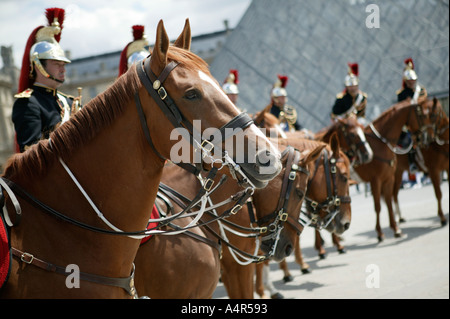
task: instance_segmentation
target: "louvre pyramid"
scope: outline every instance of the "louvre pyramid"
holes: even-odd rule
[[[239,69],[240,93],[238,105],[251,113],[263,109],[270,101],[270,91],[278,73],[288,75],[289,79],[287,86],[290,104],[298,109],[300,123],[314,132],[330,123],[329,115],[337,93],[343,90],[344,78],[347,72],[347,62],[359,62],[360,88],[368,94],[367,119],[372,120],[396,101],[396,90],[400,88],[404,58],[413,57],[419,80],[427,89],[430,95],[448,96],[449,84],[449,0],[332,0],[253,0],[248,9],[212,63],[210,72],[221,82],[230,69]],[[373,11],[365,11],[370,3],[379,7],[379,28],[367,28],[366,20]]]

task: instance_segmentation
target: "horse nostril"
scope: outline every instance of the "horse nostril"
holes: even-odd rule
[[[345,223],[344,225],[344,229],[347,230],[349,229],[350,225],[349,221],[348,223]]]

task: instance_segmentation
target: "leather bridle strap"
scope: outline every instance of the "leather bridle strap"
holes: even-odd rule
[[[125,289],[129,295],[134,297],[136,295],[136,291],[134,285],[134,263],[132,272],[130,276],[125,278],[119,278],[107,277],[80,272],[80,280],[87,281],[99,284],[117,287]],[[29,253],[23,252],[13,247],[11,249],[14,256],[18,257],[21,261],[27,264],[30,264],[47,271],[53,272],[67,276],[72,274],[71,272],[67,272],[65,268],[47,262],[37,258]]]
[[[186,119],[162,85],[170,73],[179,63],[172,61],[166,66],[158,78],[153,73],[150,67],[150,58],[147,58],[144,62],[137,65],[137,72],[140,79],[146,89],[175,128],[179,128],[183,127],[189,131],[192,137],[194,134],[194,129],[192,124]],[[245,113],[241,113],[219,129],[223,140],[236,134],[233,130],[225,130],[228,128],[232,129],[239,128],[243,130],[252,124],[253,124],[253,120]],[[193,143],[192,138],[189,142]],[[211,139],[207,141],[211,143]]]

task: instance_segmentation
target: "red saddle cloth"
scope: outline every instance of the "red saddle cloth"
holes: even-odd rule
[[[160,217],[160,215],[157,209],[156,205],[154,205],[151,214],[151,219],[156,219]],[[157,227],[159,223],[157,222],[150,222],[147,227],[147,229],[151,229]],[[152,236],[153,235],[149,235],[141,240],[141,245],[145,244]]]
[[[6,224],[4,220],[3,215],[0,210],[0,217],[1,215],[0,222],[0,289],[8,278],[10,269],[11,261],[11,253],[8,240],[8,232],[6,226]]]

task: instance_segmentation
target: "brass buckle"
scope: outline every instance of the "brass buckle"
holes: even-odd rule
[[[289,174],[289,180],[293,180],[291,181],[295,180],[296,176],[296,172],[295,171],[291,171]]]
[[[283,222],[287,221],[288,218],[288,214],[286,213],[280,212],[279,217],[280,215],[280,220]]]
[[[334,204],[336,205],[334,206],[340,206],[341,203],[340,198],[335,198]]]
[[[317,208],[318,202],[314,201],[312,201],[310,205],[311,205],[311,207],[315,210]]]
[[[231,214],[234,215],[243,207],[239,204],[235,206],[234,206],[231,211]]]
[[[160,96],[161,100],[163,100],[167,97],[167,93],[165,89],[163,88],[165,87],[160,87],[157,92],[158,92],[159,96]]]
[[[214,180],[208,178],[205,183],[203,187],[208,193],[212,188],[212,187],[214,184]]]
[[[214,148],[214,143],[213,145],[210,141],[206,140],[203,140],[201,144],[201,148],[205,151],[211,153]],[[208,148],[209,146],[209,150]]]
[[[266,233],[267,231],[267,227],[261,227],[260,230],[260,234]]]
[[[21,256],[21,261],[27,263],[27,264],[31,264],[33,261],[34,260],[34,256],[31,254],[24,252]],[[28,259],[28,260],[26,259],[27,257]]]

